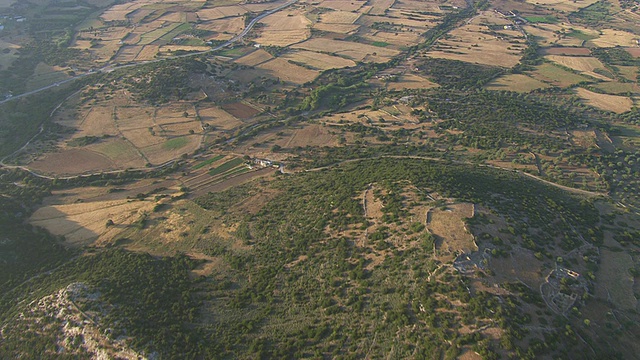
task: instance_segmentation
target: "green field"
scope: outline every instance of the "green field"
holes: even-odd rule
[[[175,150],[183,147],[187,145],[189,140],[185,137],[180,137],[176,138],[170,139],[163,143],[162,148],[166,150]]]
[[[554,85],[562,87],[570,86],[581,82],[590,81],[589,78],[576,74],[561,68],[561,67],[549,63],[545,63],[539,66],[538,66],[536,70],[530,73],[531,76],[539,80],[552,82]]]
[[[223,173],[240,165],[245,161],[241,158],[237,158],[230,160],[219,166],[210,170],[208,175],[214,176]]]
[[[590,35],[587,34],[579,30],[572,30],[572,31],[566,34],[566,36],[576,38],[581,40],[586,41],[598,38],[598,36]]]
[[[244,55],[248,53],[254,49],[252,48],[241,47],[237,48],[233,48],[224,50],[219,53],[219,55],[223,56],[234,57],[239,57]]]
[[[194,166],[193,165],[193,169],[199,169],[206,166],[211,164],[225,157],[225,155],[217,155],[198,164]]]
[[[390,45],[389,43],[382,41],[378,41],[371,43],[371,45],[379,47],[386,47]]]
[[[149,32],[142,35],[137,45],[147,45],[171,32],[176,28],[183,24],[174,23],[165,27],[154,30]]]
[[[547,23],[551,24],[559,22],[558,21],[558,19],[552,16],[529,16],[524,18],[531,23]]]
[[[135,158],[140,156],[133,147],[129,143],[124,140],[114,140],[116,141],[107,142],[99,144],[92,149],[106,156],[111,159],[126,158]]]
[[[171,42],[173,38],[174,38],[184,31],[191,29],[191,25],[187,23],[182,23],[169,32],[159,38],[159,40],[167,42]]]
[[[633,83],[606,82],[602,82],[593,86],[596,88],[606,92],[610,94],[617,94],[636,93],[640,90],[639,86]]]

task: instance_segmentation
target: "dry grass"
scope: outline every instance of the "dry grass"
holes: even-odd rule
[[[344,34],[348,34],[357,31],[360,27],[359,25],[347,24],[335,24],[321,23],[317,23],[312,27],[316,30],[335,33]]]
[[[600,255],[600,268],[597,274],[598,282],[596,286],[596,295],[600,298],[612,301],[616,305],[625,309],[636,309],[638,302],[633,292],[634,279],[629,273],[629,269],[634,267],[634,263],[630,255],[625,252],[613,252],[602,248]]]
[[[633,102],[631,98],[620,96],[596,93],[582,88],[576,88],[576,92],[578,96],[585,100],[586,103],[597,108],[618,113],[622,113],[630,110],[633,106]]]
[[[255,66],[261,64],[274,58],[273,56],[266,51],[261,49],[255,51],[241,57],[235,60],[235,62],[244,65],[251,66]]]
[[[289,63],[287,60],[280,58],[276,58],[276,59],[269,61],[258,66],[261,70],[266,70],[269,75],[280,79],[284,81],[296,84],[301,84],[314,80],[319,74],[319,72],[314,70],[310,70],[300,66]]]
[[[79,123],[73,124],[68,124],[68,126],[73,126],[78,130],[74,135],[78,137],[89,136],[101,136],[105,135],[114,136],[118,134],[118,131],[113,120],[113,106],[94,106],[89,109],[87,113],[82,115],[77,119]]]
[[[246,8],[239,6],[222,6],[209,9],[201,9],[196,12],[197,15],[200,20],[203,21],[213,20],[236,16],[241,16],[248,12]]]
[[[472,22],[465,25],[450,32],[448,36],[439,40],[433,50],[427,53],[431,57],[457,60],[488,65],[507,67],[513,67],[518,63],[521,56],[521,51],[516,42],[521,44],[525,41],[521,34],[513,35],[509,41],[504,37],[498,37],[484,33],[490,30],[486,25],[478,25],[479,20],[475,18]]]
[[[395,0],[371,0],[367,3],[372,6],[371,11],[370,9],[369,14],[374,15],[384,15],[389,8],[394,4]]]
[[[159,48],[160,53],[161,52],[167,52],[184,51],[201,52],[206,51],[211,49],[210,47],[206,46],[198,46],[176,45],[164,45]]]
[[[551,61],[561,65],[572,69],[595,78],[603,80],[611,80],[611,79],[603,75],[594,72],[595,69],[607,71],[605,67],[599,60],[594,57],[578,57],[555,55],[548,55],[544,57]]]
[[[141,168],[145,166],[146,160],[141,155],[139,151],[128,141],[119,137],[118,139],[111,139],[89,146],[88,148],[97,153],[99,153],[105,156],[113,162],[119,168]]]
[[[608,47],[621,46],[625,47],[638,46],[636,41],[639,37],[639,36],[629,32],[618,30],[609,29],[601,30],[601,35],[596,39],[590,40],[590,42],[599,47]]]
[[[507,258],[497,257],[491,257],[490,267],[496,275],[496,278],[505,281],[511,281],[517,279],[525,283],[531,288],[538,289],[545,279],[541,276],[543,266],[543,262],[535,258],[531,251],[519,249]]]
[[[228,130],[233,129],[243,124],[243,122],[239,120],[230,114],[218,107],[210,107],[208,108],[198,109],[198,113],[200,116],[203,123],[208,123],[216,129]]]
[[[159,50],[159,46],[157,45],[145,45],[142,49],[138,54],[135,60],[137,61],[152,60],[154,59]]]
[[[578,10],[589,6],[598,1],[599,0],[580,0],[576,1],[566,0],[526,0],[528,3],[556,11],[563,11],[568,13],[573,12]]]
[[[574,130],[570,131],[571,140],[574,145],[579,146],[584,148],[588,148],[591,146],[597,146],[596,135],[595,131],[591,130]]]
[[[397,47],[404,47],[413,45],[418,44],[421,40],[420,33],[416,32],[395,32],[375,31],[371,31],[371,32],[362,36],[365,39],[372,42],[385,42],[396,46]]]
[[[490,90],[505,90],[519,92],[524,93],[532,91],[532,90],[550,87],[551,86],[540,81],[526,75],[522,74],[512,74],[510,75],[503,76],[493,81],[485,87]]]
[[[533,25],[526,25],[522,27],[529,36],[535,36],[539,38],[538,42],[542,46],[553,46],[558,45],[559,39],[559,35],[552,30],[542,26],[538,24]],[[582,41],[578,39],[574,38],[568,38],[567,41],[562,42],[564,46],[582,46]]]
[[[361,15],[357,13],[342,11],[332,11],[325,13],[321,14],[319,18],[319,22],[327,24],[354,24],[358,19]]]
[[[107,157],[99,153],[85,149],[71,149],[53,153],[48,153],[39,159],[28,164],[28,168],[41,172],[52,174],[71,175],[96,172],[106,170],[115,169],[116,165]]]
[[[398,81],[386,83],[386,88],[389,90],[416,89],[427,89],[432,88],[440,86],[439,85],[427,79],[414,74],[404,74],[399,76]]]
[[[277,0],[275,1],[262,2],[250,3],[246,3],[246,1],[237,1],[235,2],[239,3],[243,2],[244,4],[242,6],[250,11],[255,12],[263,12],[277,7],[287,2],[287,0]]]
[[[259,31],[259,35],[255,40],[258,44],[285,47],[305,40],[310,37],[310,31],[311,21],[304,16],[298,9],[291,11],[282,11],[267,17],[259,22],[264,25]]]
[[[142,148],[158,144],[163,143],[165,139],[159,135],[160,129],[156,126],[152,124],[152,125],[137,129],[126,130],[122,130],[122,135],[137,148]],[[151,127],[157,135],[152,135],[148,127]]]
[[[29,220],[31,224],[43,227],[55,235],[65,235],[67,245],[78,246],[87,245],[92,243],[99,238],[104,239],[114,238],[123,230],[141,218],[143,212],[150,212],[154,203],[149,201],[114,200],[84,203],[46,206],[39,209],[33,214]],[[107,227],[106,222],[110,219],[114,222],[113,226]]]
[[[327,8],[335,10],[352,12],[350,11],[357,11],[368,2],[360,0],[358,1],[340,0],[325,0],[316,6],[322,8]]]
[[[169,22],[182,23],[187,22],[187,13],[183,12],[179,12],[178,11],[174,12],[170,12],[165,14],[158,18],[158,20],[163,21]]]
[[[302,50],[298,50],[290,53],[288,53],[281,57],[283,59],[292,61],[302,63],[318,70],[323,70],[355,66],[356,64],[354,61],[338,57],[320,53]]]
[[[624,49],[628,52],[628,53],[634,57],[639,58],[640,56],[640,47],[632,47]]]
[[[329,129],[317,124],[311,124],[298,128],[287,130],[283,138],[274,142],[274,143],[284,148],[290,148],[310,146],[319,147],[327,146],[332,147],[337,145],[337,136],[329,133]]]
[[[229,40],[234,36],[242,31],[244,27],[244,21],[243,17],[235,17],[233,18],[227,18],[220,20],[214,20],[201,23],[196,25],[198,29],[200,29],[217,32],[215,34],[205,40]]]
[[[314,38],[293,46],[293,48],[303,49],[312,51],[325,52],[329,51],[334,55],[343,56],[351,59],[355,61],[376,62],[383,62],[400,53],[396,50],[378,47],[370,45],[344,41],[322,38]]]
[[[544,55],[557,55],[578,56],[589,56],[591,53],[590,49],[583,47],[553,47],[544,49]]]
[[[628,93],[633,94],[640,94],[640,87],[637,83],[632,83],[608,82],[604,82],[593,85],[599,89],[604,91],[610,94],[624,94]]]
[[[115,60],[115,61],[120,62],[125,62],[134,61],[138,56],[138,55],[143,48],[143,46],[135,45],[126,45],[121,47]]]
[[[442,12],[439,7],[438,2],[434,1],[428,1],[428,2],[416,0],[396,0],[392,7],[394,9],[405,10],[419,12],[425,11],[430,12]],[[455,5],[448,1],[446,5]]]
[[[421,20],[417,20],[405,18],[400,12],[398,17],[389,17],[381,18],[377,16],[363,15],[358,19],[357,23],[364,26],[370,27],[376,23],[383,22],[387,22],[396,26],[400,26],[406,28],[411,28],[417,31],[425,31],[431,27],[429,23]],[[434,20],[436,19],[434,16]]]
[[[585,81],[589,81],[589,78],[576,74],[549,63],[545,63],[537,67],[537,69],[529,74],[531,76],[536,79],[546,82],[559,87],[566,87]]]
[[[223,110],[234,116],[239,119],[249,119],[258,114],[260,110],[246,102],[238,102],[234,103],[228,103],[221,106]]]
[[[129,107],[116,107],[116,121],[118,128],[122,131],[134,129],[146,129],[149,127],[154,125],[153,118],[155,110],[152,106],[133,106]]]
[[[427,227],[439,240],[437,244],[438,249],[445,253],[454,254],[460,252],[466,253],[478,250],[473,238],[473,235],[468,232],[462,218],[473,217],[473,204],[465,203],[449,204],[442,208],[434,208],[429,211],[427,217]]]
[[[622,76],[628,80],[635,82],[637,79],[638,75],[640,75],[639,68],[635,66],[625,66],[617,65],[618,70],[621,76]]]

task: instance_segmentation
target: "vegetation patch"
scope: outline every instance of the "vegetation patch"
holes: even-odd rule
[[[189,141],[187,137],[179,137],[177,138],[169,139],[162,144],[162,148],[166,150],[174,150],[179,149],[185,146],[189,143]]]
[[[244,163],[244,160],[241,158],[235,158],[224,163],[217,167],[210,170],[208,171],[209,175],[213,176],[221,174],[238,166]]]

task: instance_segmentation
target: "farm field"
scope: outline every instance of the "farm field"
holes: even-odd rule
[[[216,129],[226,130],[230,130],[235,128],[243,124],[243,122],[227,112],[220,108],[213,106],[215,107],[198,108],[198,115],[200,116],[203,123],[208,124],[212,126]]]
[[[197,24],[195,28],[213,32],[210,36],[205,37],[204,40],[220,40],[225,41],[240,33],[244,27],[244,21],[242,17],[235,17],[231,18],[227,18],[218,20],[213,20],[202,22]]]
[[[359,10],[367,3],[367,1],[359,0],[355,1],[341,0],[327,0],[320,2],[317,6],[322,8],[326,8],[335,10],[351,12],[355,12]]]
[[[240,102],[232,103],[225,104],[221,106],[222,109],[236,118],[244,120],[249,119],[258,114],[261,111],[254,107]]]
[[[340,24],[351,25],[355,23],[361,15],[358,13],[342,11],[331,11],[329,12],[323,13],[319,16],[318,23],[329,24]]]
[[[594,57],[577,57],[554,55],[547,55],[545,58],[560,65],[567,67],[597,79],[608,81],[612,80],[611,78],[596,72],[596,71],[607,72],[606,68],[599,60]]]
[[[300,63],[318,70],[334,69],[348,67],[357,65],[354,61],[339,57],[316,52],[298,50],[287,53],[279,58],[298,63]]]
[[[527,0],[526,2],[534,5],[548,9],[552,9],[555,11],[562,11],[568,13],[570,13],[589,6],[597,2],[597,0],[570,1],[566,0]]]
[[[603,82],[593,85],[593,86],[609,94],[615,94],[613,95],[622,94],[640,94],[640,87],[638,84],[632,83],[608,82]]]
[[[635,66],[625,66],[619,65],[617,66],[616,66],[620,75],[624,77],[624,78],[633,82],[635,82],[639,73],[639,68]]]
[[[97,240],[104,241],[110,240],[142,217],[144,212],[150,212],[154,203],[150,201],[134,201],[123,199],[124,200],[100,201],[74,204],[52,205],[40,208],[33,214],[29,220],[31,224],[42,227],[56,235],[62,235],[66,237],[65,244],[77,247],[91,244]],[[113,220],[114,226],[106,226],[107,220]]]
[[[26,85],[26,89],[29,90],[38,89],[45,86],[53,84],[59,81],[65,80],[69,77],[62,68],[58,67],[54,67],[47,65],[43,63],[39,63],[35,70],[34,74],[30,77]]]
[[[373,0],[369,1],[369,3],[372,7],[370,11],[369,10],[369,14],[374,15],[385,15],[386,11],[395,3],[395,0]]]
[[[584,99],[587,104],[601,109],[618,113],[622,113],[630,110],[633,105],[632,99],[622,96],[610,95],[597,93],[581,88],[576,88],[577,95]]]
[[[348,58],[355,61],[372,62],[383,62],[388,60],[400,52],[396,50],[383,48],[370,45],[344,41],[321,38],[313,38],[304,42],[292,46],[292,48],[313,51],[322,52],[329,50],[330,54]]]
[[[424,78],[418,75],[413,74],[409,73],[405,73],[398,76],[397,81],[384,82],[384,86],[389,90],[416,89],[427,89],[432,88],[440,86],[439,85]],[[376,81],[379,83],[381,81]]]
[[[556,55],[577,56],[587,56],[591,55],[590,49],[583,47],[550,47],[543,50],[545,55]]]
[[[540,89],[549,87],[549,85],[531,77],[526,75],[520,74],[514,74],[501,77],[495,80],[486,86],[487,89],[492,90],[503,90],[520,92],[524,93],[529,92],[536,89]]]
[[[257,68],[264,70],[271,76],[279,79],[283,81],[299,85],[314,80],[319,75],[318,71],[308,69],[291,63],[283,58],[277,58],[258,65]]]
[[[274,144],[281,146],[283,148],[290,148],[309,146],[321,147],[324,146],[336,146],[338,142],[338,137],[335,135],[330,133],[330,129],[324,126],[316,124],[309,124],[286,131],[282,139],[274,141]]]
[[[544,82],[549,83],[555,86],[563,87],[567,87],[581,82],[590,81],[590,78],[573,73],[551,63],[544,63],[538,66],[535,70],[529,73],[531,77]]]
[[[374,44],[379,43],[386,47],[388,43],[389,44],[395,46],[397,48],[409,46],[414,45],[420,42],[420,34],[416,32],[396,32],[374,31],[370,31],[361,37]]]
[[[266,51],[262,49],[257,50],[252,52],[248,54],[234,60],[236,63],[248,66],[255,66],[261,64],[270,60],[274,58],[273,56]]]
[[[640,306],[640,231],[640,143],[638,70],[640,17],[628,0],[490,0],[486,3],[461,0],[257,0],[88,0],[72,1],[38,0],[14,5],[11,11],[38,7],[42,14],[21,24],[4,17],[0,39],[23,48],[0,45],[0,62],[21,56],[12,69],[25,73],[24,84],[34,89],[54,71],[82,79],[36,94],[14,99],[20,89],[0,79],[0,148],[2,153],[0,195],[0,289],[0,301],[0,358],[86,357],[81,322],[71,323],[59,312],[22,328],[11,323],[52,291],[69,288],[69,282],[87,281],[75,305],[102,333],[122,340],[142,357],[175,358],[426,358],[475,360],[481,358],[634,358],[640,351]],[[242,38],[206,54],[185,54],[213,49],[241,33],[262,11],[288,5],[260,19]],[[13,276],[14,244],[28,269]],[[72,24],[65,7],[88,14]],[[68,26],[49,32],[47,25],[64,21]],[[49,260],[48,248],[63,254]],[[112,311],[105,320],[95,308]]]
[[[488,22],[482,22],[481,17],[477,17],[470,22],[459,28],[452,30],[446,38],[440,39],[432,49],[426,54],[430,57],[448,59],[488,65],[507,67],[511,67],[518,63],[521,56],[521,52],[524,48],[524,37],[518,32],[509,30],[507,34],[503,30],[499,33],[505,33],[503,37],[487,34],[489,31]]]
[[[290,11],[282,11],[267,17],[259,22],[263,25],[260,29],[258,37],[255,40],[255,42],[262,45],[287,47],[286,46],[306,40],[310,37],[310,31],[311,23],[300,10],[292,10]]]
[[[601,30],[601,35],[597,38],[589,41],[596,46],[601,47],[613,47],[618,46],[627,47],[636,46],[638,45],[637,40],[639,36],[629,32],[625,31],[608,29]]]
[[[346,34],[351,34],[356,32],[360,27],[359,25],[349,24],[333,24],[318,22],[313,25],[314,30],[322,31],[331,33]]]

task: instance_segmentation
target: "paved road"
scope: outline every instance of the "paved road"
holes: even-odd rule
[[[136,63],[116,66],[108,65],[96,71],[98,72],[107,73],[117,70],[153,63],[169,60],[205,54],[217,51],[229,46],[241,40],[249,33],[256,23],[268,16],[273,14],[297,2],[299,0],[292,0],[271,10],[264,12],[250,21],[242,32],[226,42],[218,46],[206,51],[185,54],[154,60],[138,62]],[[77,80],[96,73],[97,72],[88,72],[70,78],[41,88],[17,95],[11,97],[0,101],[0,105],[13,100],[22,98],[49,89]]]

